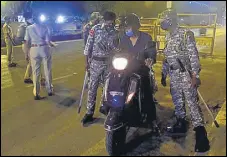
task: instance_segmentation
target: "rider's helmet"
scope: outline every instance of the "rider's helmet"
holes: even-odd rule
[[[140,21],[140,19],[136,14],[132,13],[130,14],[128,14],[125,18],[124,23],[125,21],[125,27],[132,27],[132,28],[134,31],[139,30],[140,26],[141,26]]]
[[[173,9],[169,9],[165,10],[165,11],[161,13],[160,17],[159,17],[161,21],[160,20],[160,25],[163,30],[167,30],[171,27],[177,25],[177,14],[175,10]]]

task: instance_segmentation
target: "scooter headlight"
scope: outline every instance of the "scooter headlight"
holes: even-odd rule
[[[113,66],[116,70],[124,70],[126,67],[128,63],[128,60],[125,58],[114,58],[112,62]]]

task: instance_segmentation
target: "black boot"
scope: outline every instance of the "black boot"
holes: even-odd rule
[[[34,95],[34,100],[39,100],[44,99],[38,95],[36,95],[35,97]]]
[[[81,122],[84,126],[87,122],[88,123],[93,121],[93,115],[91,114],[85,114],[84,118],[81,120]]]
[[[187,131],[187,126],[188,122],[184,119],[177,118],[177,119],[176,123],[175,123],[171,125],[167,126],[167,133],[172,134],[180,135],[184,135]]]
[[[107,116],[109,111],[109,108],[103,105],[99,108],[99,112]]]
[[[29,77],[28,79],[24,79],[24,83],[31,84],[33,84],[33,82]]]
[[[205,152],[209,150],[210,148],[209,141],[207,137],[207,133],[206,130],[204,126],[199,126],[195,128],[194,129],[195,133],[196,131],[196,141],[195,148],[195,152]]]

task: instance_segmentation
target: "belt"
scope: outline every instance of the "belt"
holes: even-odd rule
[[[37,47],[46,46],[48,44],[31,44],[31,47]]]
[[[97,61],[105,61],[109,58],[105,57],[98,57],[94,56],[91,58]]]

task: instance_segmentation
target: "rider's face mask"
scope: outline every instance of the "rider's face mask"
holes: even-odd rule
[[[171,29],[172,25],[172,20],[171,20],[167,18],[163,19],[160,23],[160,25],[161,29],[165,30],[169,30],[170,27]]]
[[[132,28],[128,29],[126,29],[125,32],[128,37],[130,37],[134,36],[134,34]]]

